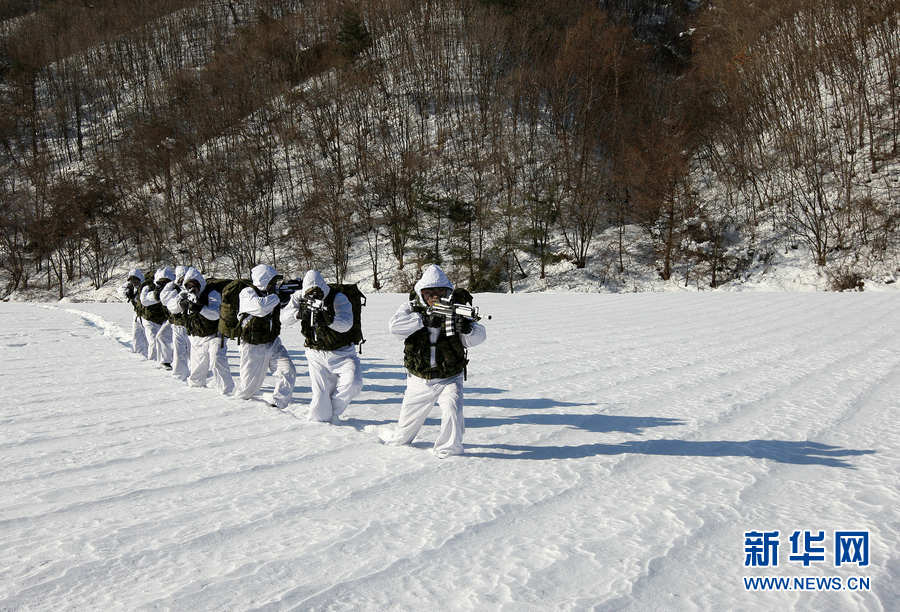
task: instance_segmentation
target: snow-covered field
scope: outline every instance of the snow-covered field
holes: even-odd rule
[[[276,609],[543,610],[571,609],[628,610],[899,610],[900,594],[900,302],[895,292],[854,294],[724,293],[482,295],[476,302],[492,315],[485,344],[472,350],[466,391],[467,455],[440,461],[426,451],[437,432],[437,409],[412,449],[381,446],[372,430],[396,420],[405,383],[401,344],[387,335],[386,321],[403,296],[373,295],[365,312],[364,389],[343,427],[309,423],[303,417],[310,390],[305,375],[298,377],[293,416],[258,403],[224,399],[211,389],[190,389],[126,350],[131,308],[116,303],[0,304],[0,610],[131,609],[220,610]],[[814,577],[869,580],[869,591],[747,591],[744,576]],[[745,567],[748,531],[779,531],[779,567]],[[834,562],[836,529],[869,532],[869,565]],[[790,537],[796,531],[824,531],[824,561],[793,562]],[[283,337],[302,373],[306,369],[298,330],[289,328]]]

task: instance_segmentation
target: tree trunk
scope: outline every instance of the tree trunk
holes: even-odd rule
[[[664,263],[664,267],[662,275],[663,280],[669,280],[671,276],[672,255],[674,248],[674,201],[670,201],[667,213],[667,219],[668,223],[666,240],[665,240]]]

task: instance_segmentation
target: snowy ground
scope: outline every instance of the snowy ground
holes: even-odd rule
[[[314,425],[301,418],[310,392],[305,374],[297,379],[295,416],[256,402],[225,401],[212,390],[187,388],[125,349],[131,311],[125,304],[0,304],[0,610],[123,609],[223,610],[290,609],[723,610],[727,609],[900,610],[900,304],[894,292],[853,294],[789,293],[479,295],[482,310],[492,313],[486,344],[473,350],[466,392],[467,456],[440,461],[426,451],[437,430],[437,410],[413,448],[382,447],[370,430],[397,419],[404,384],[400,344],[387,336],[386,321],[402,297],[371,295],[366,313],[365,386],[345,426]],[[746,591],[744,576],[867,578],[869,591]],[[870,565],[833,565],[833,530],[870,531]],[[745,567],[745,531],[780,531],[779,567]],[[807,567],[787,559],[794,530],[825,531],[826,560]],[[306,370],[297,330],[283,336],[301,371]]]

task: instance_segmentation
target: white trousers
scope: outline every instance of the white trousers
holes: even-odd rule
[[[184,381],[190,376],[190,367],[189,362],[191,351],[191,342],[187,331],[185,327],[181,325],[172,325],[172,337],[173,359],[172,363],[173,369],[173,375],[180,380]]]
[[[350,403],[360,392],[363,385],[360,362],[355,346],[351,346],[335,351],[324,351],[309,349],[305,350],[312,393],[312,397],[308,417],[310,421],[335,421],[346,409]]]
[[[148,347],[148,359],[160,363],[171,363],[172,359],[172,333],[171,326],[168,321],[160,325],[146,320],[143,321]]]
[[[141,355],[146,359],[148,356],[148,346],[147,337],[144,326],[145,322],[139,316],[135,315],[132,324],[132,352]]]
[[[225,395],[229,395],[233,392],[235,387],[232,375],[229,368],[227,358],[227,349],[217,334],[205,337],[189,336],[191,348],[190,353],[190,373],[187,384],[192,387],[206,387],[209,370],[212,366],[217,391]]]
[[[463,378],[462,374],[450,378],[426,380],[409,374],[407,378],[407,384],[396,429],[392,433],[385,441],[392,445],[401,445],[410,443],[416,436],[429,414],[436,401],[441,409],[441,427],[433,448],[433,453],[440,458],[464,453],[462,441],[465,427],[463,413]]]
[[[253,397],[262,385],[266,376],[270,372],[275,373],[277,377],[270,402],[283,410],[290,404],[296,377],[296,368],[279,337],[271,343],[263,344],[252,344],[244,342],[240,344],[240,387],[236,395],[242,399],[249,399]]]

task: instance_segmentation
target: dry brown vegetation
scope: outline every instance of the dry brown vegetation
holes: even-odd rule
[[[399,270],[425,260],[451,264],[474,289],[495,289],[525,273],[518,257],[528,251],[544,266],[561,255],[585,267],[601,231],[619,230],[614,266],[623,271],[626,227],[640,224],[654,240],[659,274],[666,279],[685,260],[714,287],[737,273],[739,265],[725,255],[726,234],[737,230],[751,239],[766,230],[807,244],[819,266],[847,252],[895,253],[898,185],[881,180],[883,168],[897,163],[900,38],[896,6],[888,0],[791,0],[776,2],[695,2],[471,0],[369,0],[351,3],[289,0],[119,2],[62,0],[54,2],[0,1],[0,259],[9,292],[43,279],[63,294],[66,281],[86,275],[99,287],[124,256],[147,262],[229,263],[225,274],[242,274],[259,261],[326,267],[339,279],[345,275],[351,245],[366,245],[376,288],[381,285],[386,252]],[[714,184],[720,197],[702,198],[699,182]],[[555,250],[553,237],[561,237],[565,250]]]

